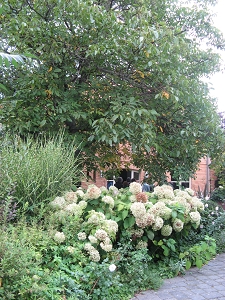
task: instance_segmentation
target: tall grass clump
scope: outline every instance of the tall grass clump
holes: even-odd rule
[[[25,142],[17,136],[12,137],[4,136],[0,141],[0,179],[1,183],[0,188],[0,194],[4,199],[4,193],[11,185],[15,186],[13,195],[18,204],[18,208],[25,210],[31,215],[35,215],[40,207],[44,207],[47,202],[53,197],[66,190],[71,190],[73,184],[80,181],[81,173],[81,158],[75,157],[76,148],[75,142],[65,143],[62,135],[50,138],[40,137],[37,139],[27,138]]]

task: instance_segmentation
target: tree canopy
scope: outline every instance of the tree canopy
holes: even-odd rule
[[[217,1],[211,0],[192,1],[192,4],[174,0],[151,1],[143,0],[125,0],[121,1],[107,0],[49,0],[45,1],[27,0],[5,0],[0,10],[1,46],[0,51],[4,52],[5,47],[23,53],[29,52],[38,59],[16,67],[1,68],[1,82],[7,89],[1,99],[0,121],[9,129],[18,132],[23,136],[29,133],[36,135],[42,132],[57,132],[62,129],[76,137],[86,158],[85,164],[89,169],[100,168],[104,171],[119,168],[121,155],[129,156],[137,166],[146,170],[156,179],[169,170],[173,170],[177,176],[184,174],[189,175],[196,170],[199,159],[207,154],[213,157],[219,152],[223,137],[216,111],[215,101],[209,97],[209,89],[203,78],[209,76],[220,69],[220,58],[215,49],[225,50],[225,41],[220,31],[213,26],[210,8]]]

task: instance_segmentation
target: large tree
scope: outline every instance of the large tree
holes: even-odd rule
[[[75,135],[78,141],[82,142],[81,149],[86,155],[86,166],[91,169],[97,166],[104,170],[118,167],[121,155],[129,155],[137,166],[149,171],[156,179],[168,170],[174,171],[177,176],[185,174],[189,175],[195,171],[200,158],[207,154],[213,157],[217,154],[221,146],[221,131],[214,101],[209,96],[209,89],[202,79],[219,70],[221,61],[215,49],[224,49],[225,45],[222,34],[213,26],[209,7],[216,1],[210,0],[193,1],[192,5],[173,0],[150,1],[144,0],[103,1],[55,0],[40,1],[30,0],[5,0],[1,8],[1,16],[0,20],[2,45],[7,45],[7,49],[11,49],[24,53],[28,52],[38,58],[34,61],[29,62],[16,68],[2,68],[2,82],[7,90],[1,100],[1,118],[4,125],[24,135],[28,133],[55,132],[63,128],[70,135]],[[123,152],[120,145],[124,145]]]

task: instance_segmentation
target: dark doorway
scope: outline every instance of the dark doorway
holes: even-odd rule
[[[131,171],[125,169],[121,169],[123,170],[121,171],[119,176],[123,178],[123,181],[126,181],[127,177],[130,177],[131,179]]]

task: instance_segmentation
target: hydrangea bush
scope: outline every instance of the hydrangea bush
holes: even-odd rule
[[[182,235],[187,235],[191,228],[197,229],[200,226],[201,214],[204,210],[204,205],[202,201],[194,195],[194,191],[190,189],[180,190],[173,191],[172,187],[168,185],[157,186],[152,193],[141,192],[141,186],[139,183],[134,182],[130,184],[129,189],[123,189],[119,190],[115,187],[111,186],[108,191],[105,187],[99,188],[94,185],[90,185],[86,191],[80,188],[73,192],[71,191],[60,197],[56,197],[49,205],[54,211],[52,215],[54,220],[60,224],[65,224],[68,217],[73,219],[80,220],[76,235],[76,241],[81,244],[84,252],[89,257],[91,261],[97,262],[109,257],[114,258],[114,249],[122,237],[126,236],[133,244],[137,249],[148,248],[151,254],[156,252],[155,246],[159,248],[159,241],[172,238],[176,239]],[[62,231],[58,231],[54,233],[53,239],[60,244],[66,240],[66,234]],[[73,247],[72,244],[67,247]]]

